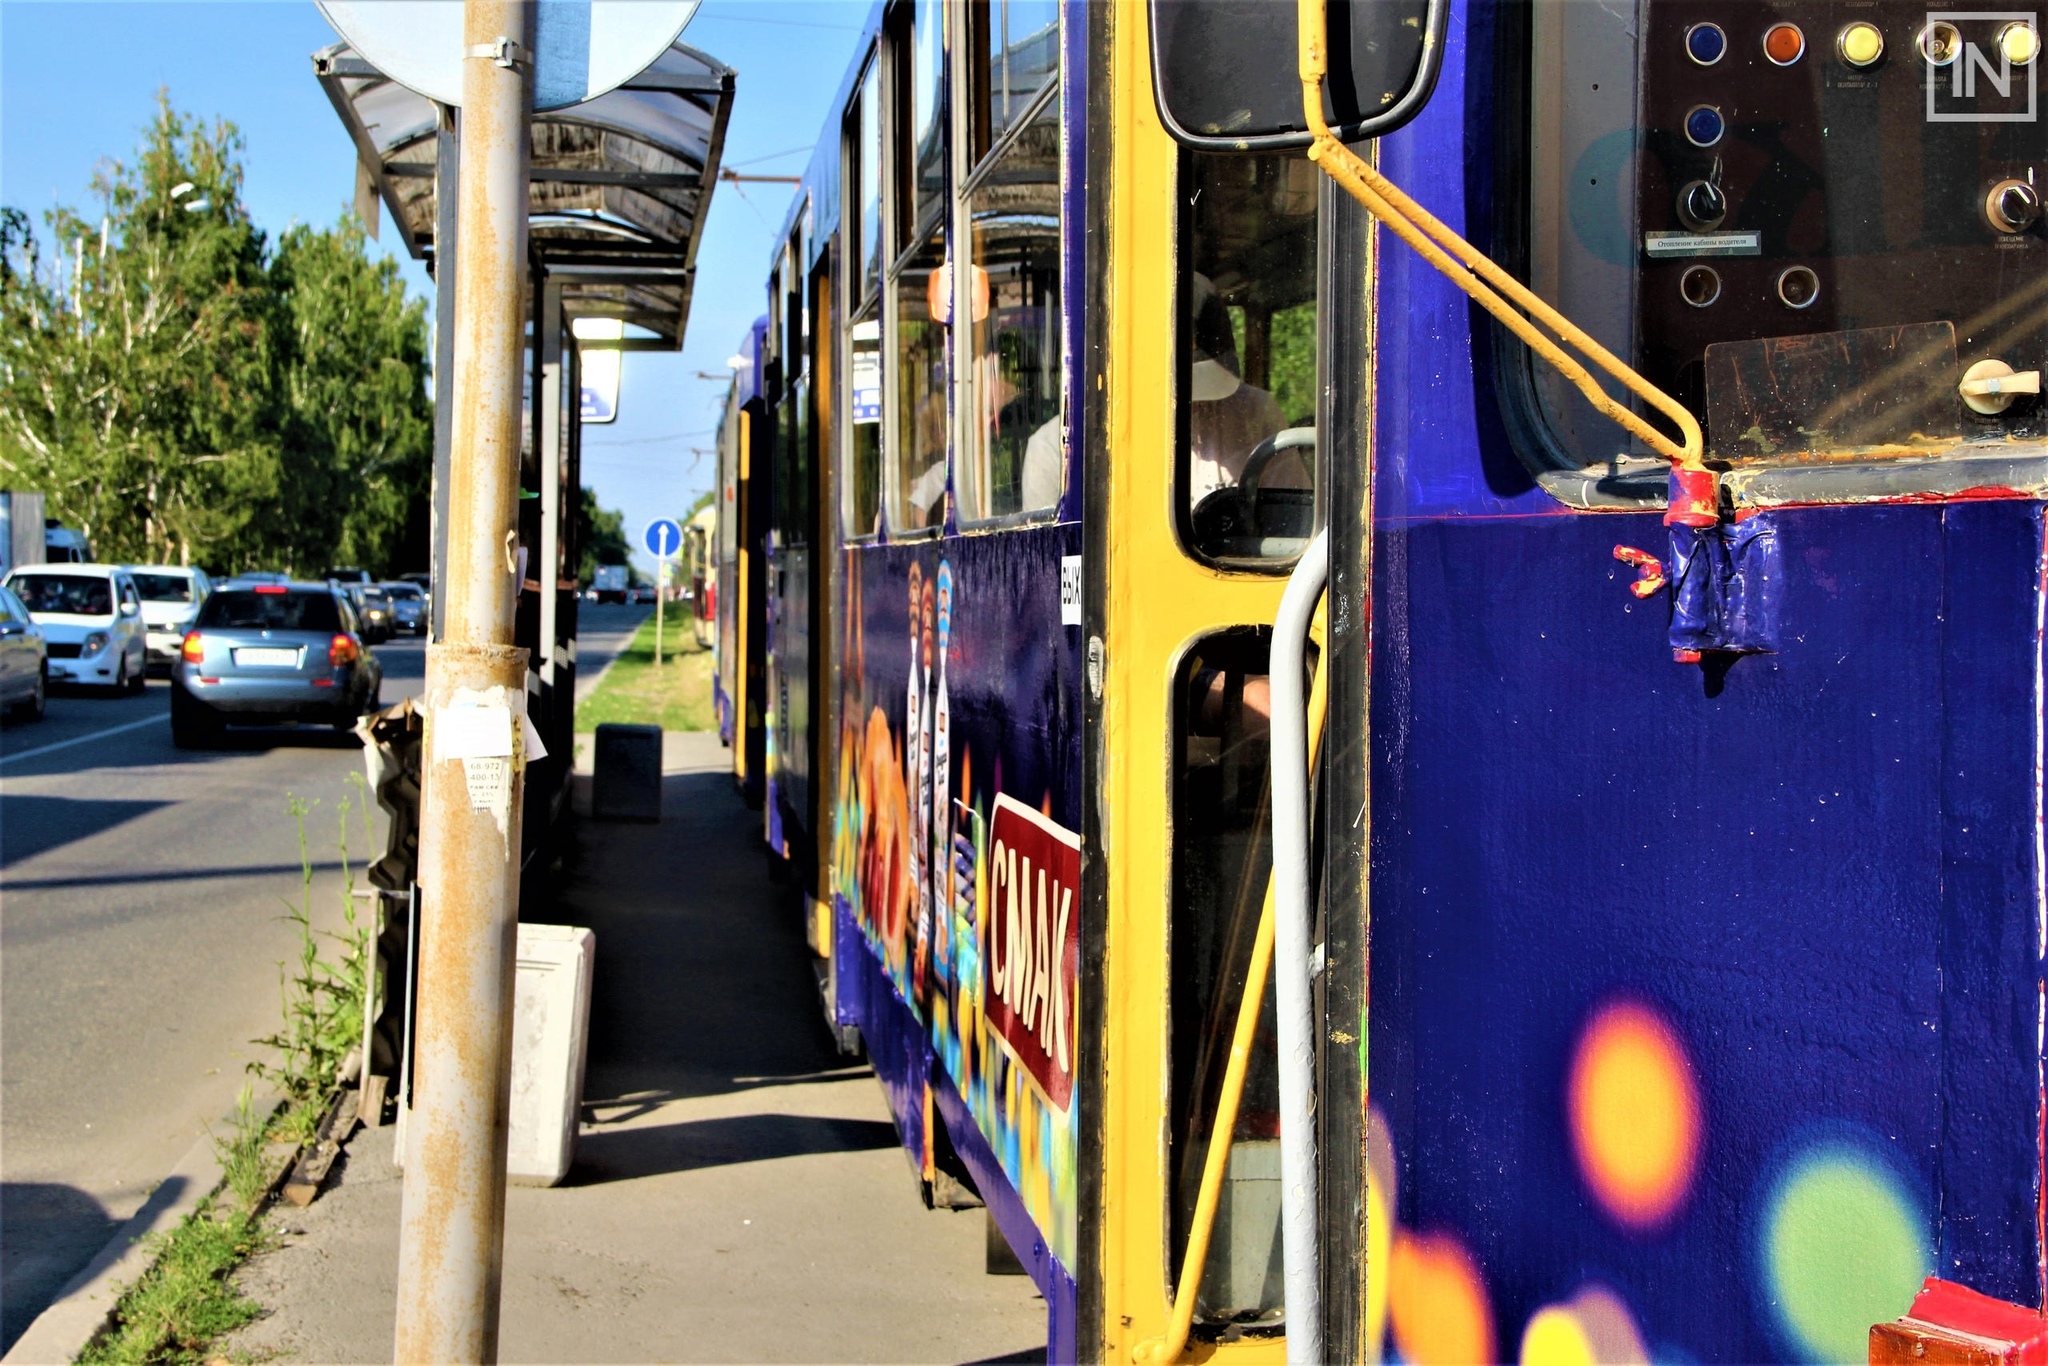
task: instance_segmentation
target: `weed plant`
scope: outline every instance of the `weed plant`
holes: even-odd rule
[[[315,931],[312,924],[313,867],[308,847],[307,818],[318,804],[289,795],[286,806],[296,825],[303,875],[298,902],[285,900],[286,919],[298,933],[297,962],[280,965],[282,1024],[277,1032],[255,1042],[269,1050],[273,1060],[252,1062],[249,1069],[276,1088],[287,1104],[276,1126],[278,1137],[302,1142],[312,1137],[350,1049],[361,1044],[370,947],[368,929],[359,924],[355,906],[356,873],[348,849],[348,815],[359,798],[364,807],[364,828],[368,839],[367,793],[359,776],[352,774],[357,794],[342,796],[338,813],[338,838],[344,882],[342,932]],[[340,947],[338,960],[322,956],[323,940]]]

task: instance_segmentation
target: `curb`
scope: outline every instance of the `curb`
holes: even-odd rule
[[[211,1135],[199,1139],[161,1181],[142,1206],[36,1318],[0,1360],[0,1366],[63,1366],[74,1361],[106,1323],[126,1287],[136,1282],[154,1263],[153,1251],[142,1244],[149,1235],[173,1229],[221,1186],[225,1177]],[[257,1102],[268,1114],[276,1105],[274,1097]]]

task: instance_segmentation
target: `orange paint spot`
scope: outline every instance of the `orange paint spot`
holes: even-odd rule
[[[1455,1237],[1444,1233],[1412,1235],[1397,1233],[1389,1260],[1389,1308],[1395,1344],[1402,1358],[1416,1366],[1468,1366],[1495,1361],[1493,1323],[1483,1280],[1474,1261]]]
[[[1628,1227],[1647,1231],[1675,1215],[1693,1181],[1699,1153],[1701,1110],[1692,1068],[1679,1037],[1659,1014],[1638,1003],[1622,1002],[1605,1007],[1591,1020],[1580,1040],[1571,1067],[1568,1104],[1571,1133],[1581,1172],[1594,1196],[1611,1216]]]

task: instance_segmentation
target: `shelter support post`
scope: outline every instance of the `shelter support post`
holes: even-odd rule
[[[396,1362],[481,1363],[496,1359],[504,1216],[522,785],[526,655],[513,641],[529,167],[528,109],[534,30],[532,0],[466,0],[451,386],[439,396],[451,408],[445,575],[435,586],[444,634],[428,650],[426,745],[418,878],[423,896],[412,1110],[408,1124],[394,1349]]]
[[[537,565],[530,572],[539,585],[539,672],[544,691],[557,689],[557,650],[560,581],[563,576],[562,530],[566,425],[562,343],[563,323],[562,284],[545,274],[536,292],[536,320],[534,344],[538,354],[539,383],[536,410],[540,480],[540,545]]]

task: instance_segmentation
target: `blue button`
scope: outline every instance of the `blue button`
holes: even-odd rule
[[[1712,146],[1720,141],[1725,131],[1725,121],[1720,111],[1713,106],[1701,105],[1691,110],[1686,117],[1684,127],[1686,136],[1694,145],[1702,147]]]
[[[1687,53],[1694,62],[1703,66],[1712,66],[1722,59],[1727,49],[1727,40],[1724,32],[1716,23],[1704,22],[1692,26],[1686,31],[1685,40]]]

